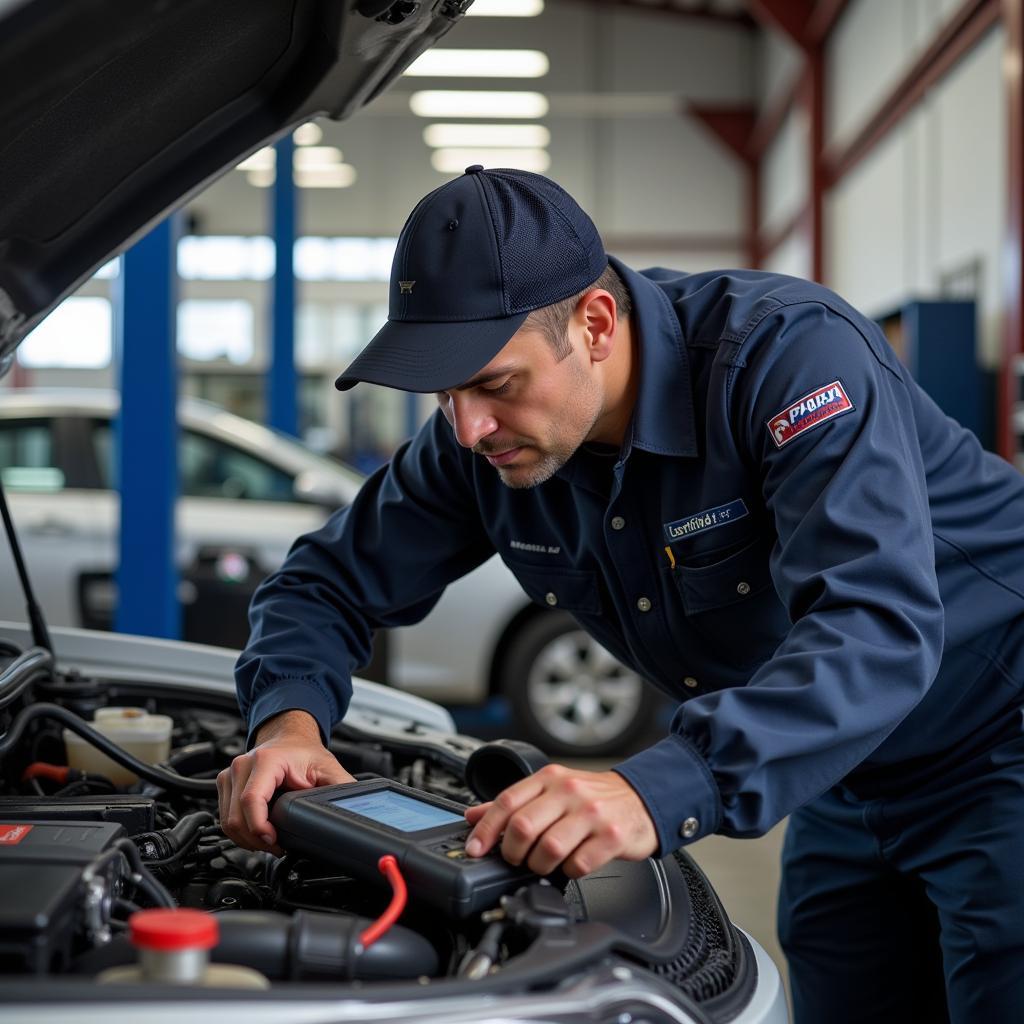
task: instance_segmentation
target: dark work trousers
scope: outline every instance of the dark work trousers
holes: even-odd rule
[[[926,779],[916,766],[914,785],[889,785],[890,793],[869,798],[840,785],[791,816],[785,841],[778,931],[789,965],[796,1024],[863,1024],[952,1022],[956,1024],[1021,1024],[1024,1020],[1024,717],[1018,708],[1008,714],[984,748],[944,766]]]

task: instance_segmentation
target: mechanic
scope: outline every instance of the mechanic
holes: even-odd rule
[[[1024,1012],[1024,699],[1024,478],[938,409],[914,382],[874,323],[818,284],[769,273],[634,271],[606,254],[593,222],[557,184],[533,173],[473,167],[421,200],[404,226],[393,264],[388,322],[337,382],[342,391],[361,381],[437,395],[440,409],[323,529],[302,538],[252,600],[250,640],[237,665],[238,696],[250,727],[250,747],[219,778],[226,832],[243,846],[277,849],[266,806],[275,789],[333,783],[351,778],[323,746],[347,707],[352,672],[369,661],[372,631],[421,620],[447,585],[498,551],[533,600],[566,609],[614,655],[680,702],[668,736],[607,772],[548,767],[470,812],[473,855],[499,845],[508,861],[579,877],[611,860],[664,855],[709,834],[758,837],[789,814],[779,921],[800,1022],[945,1020],[984,1022],[1019,1020]]]

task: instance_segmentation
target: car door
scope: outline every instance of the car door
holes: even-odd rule
[[[81,459],[74,438],[82,431],[79,417],[40,412],[0,418],[0,472],[33,589],[48,621],[54,625],[81,625],[78,597],[80,582],[88,574],[109,568],[112,561],[114,521],[112,499],[95,488]],[[25,602],[7,541],[0,543],[0,618],[23,621],[26,617]]]
[[[238,647],[244,644],[248,631],[246,611],[250,596],[260,580],[279,566],[292,542],[300,534],[322,525],[328,510],[295,500],[293,473],[230,439],[218,436],[198,425],[181,427],[178,449],[179,491],[176,520],[176,562],[181,578],[179,591],[183,612],[183,639]],[[96,420],[91,427],[92,445],[103,481],[109,486],[113,475],[113,433],[109,420]],[[116,599],[111,593],[112,583],[110,579],[91,581],[89,604],[94,612],[110,614]],[[105,624],[97,617],[88,624],[101,627]]]

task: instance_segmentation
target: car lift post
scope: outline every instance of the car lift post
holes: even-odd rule
[[[294,251],[296,232],[296,193],[292,170],[295,145],[290,131],[276,143],[276,170],[272,196],[272,222],[275,247],[275,271],[273,287],[271,333],[271,352],[268,387],[268,421],[271,426],[292,436],[298,436],[297,383],[294,346],[295,309]]]
[[[118,598],[115,625],[116,631],[175,639],[180,637],[181,620],[174,555],[175,508],[178,492],[177,442],[176,261],[178,219],[173,216],[160,223],[123,255],[115,288],[115,351],[121,398],[120,411],[114,428],[116,487],[121,497],[120,553],[116,577]]]

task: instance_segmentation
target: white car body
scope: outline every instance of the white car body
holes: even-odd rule
[[[228,445],[295,478],[295,501],[261,501],[235,497],[181,496],[177,505],[176,554],[178,567],[190,566],[203,547],[254,552],[261,568],[269,572],[279,566],[295,538],[324,524],[330,503],[339,508],[350,503],[364,480],[358,472],[310,452],[294,440],[200,400],[184,397],[179,403],[179,429]],[[438,700],[470,704],[482,702],[489,696],[494,656],[503,633],[531,603],[501,559],[495,557],[450,587],[424,622],[390,633],[388,676],[393,686]],[[114,490],[66,487],[40,473],[35,482],[24,474],[4,476],[9,501],[39,601],[53,625],[82,626],[76,583],[82,574],[111,571],[116,562],[120,502]],[[117,415],[118,397],[110,390],[29,388],[0,390],[0,429],[19,421],[71,419],[111,421]],[[23,618],[24,606],[17,586],[0,588],[0,618]],[[0,553],[0,579],[15,580],[11,555],[4,544]],[[452,637],[468,638],[453,644]]]

